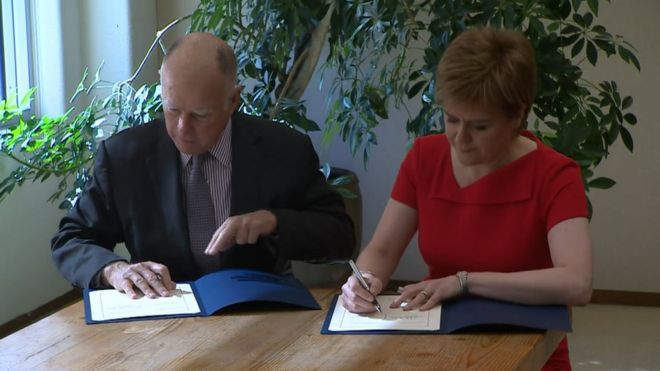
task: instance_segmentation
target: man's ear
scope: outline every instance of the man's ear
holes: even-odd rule
[[[230,97],[231,98],[227,100],[227,104],[226,109],[232,112],[237,108],[240,102],[240,95],[242,90],[242,86],[236,85],[235,85],[232,90]]]

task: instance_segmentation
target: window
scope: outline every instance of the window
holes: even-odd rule
[[[24,95],[30,87],[30,44],[28,18],[29,14],[28,9],[28,0],[1,0],[0,17],[1,24],[0,33],[0,53],[2,57],[0,61],[0,99],[4,100],[14,95],[18,99]]]

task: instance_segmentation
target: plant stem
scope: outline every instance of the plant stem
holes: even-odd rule
[[[27,167],[34,170],[52,173],[57,175],[57,171],[50,169],[39,167],[29,163],[21,159],[10,153],[3,153],[13,160],[19,163],[19,164]]]
[[[187,19],[192,17],[192,14],[188,14],[188,15],[178,18],[173,21],[161,30],[156,32],[156,37],[152,43],[145,56],[135,72],[131,77],[122,83],[132,83],[137,77],[141,72],[156,46],[159,45],[161,38],[173,27],[179,23]]]

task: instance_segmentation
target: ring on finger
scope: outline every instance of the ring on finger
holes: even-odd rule
[[[425,299],[428,299],[430,297],[429,293],[424,290],[422,290],[421,289],[420,294],[424,296]]]

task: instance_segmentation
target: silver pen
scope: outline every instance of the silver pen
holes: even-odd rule
[[[353,260],[351,260],[353,259],[349,260],[349,265],[350,265],[354,275],[362,287],[368,291],[369,291],[369,286],[366,282],[362,274],[357,266]],[[372,302],[375,306],[378,312],[382,313],[382,308],[380,304],[378,302],[375,296],[374,295],[374,299]]]

